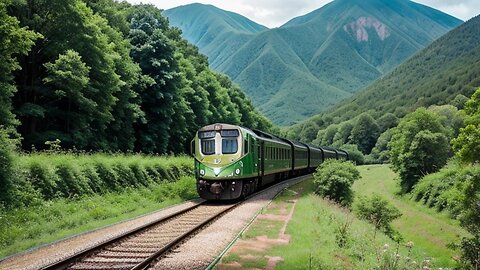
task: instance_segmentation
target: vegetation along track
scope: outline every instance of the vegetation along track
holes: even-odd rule
[[[150,263],[164,254],[183,240],[234,207],[239,203],[224,204],[204,202],[180,212],[122,236],[89,250],[83,252],[75,256],[48,266],[42,269],[73,269],[77,270],[84,269],[145,269]]]

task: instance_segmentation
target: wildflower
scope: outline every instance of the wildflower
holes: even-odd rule
[[[425,266],[424,265],[423,270],[429,270],[431,269],[427,266]]]
[[[389,246],[388,244],[384,244],[383,249],[386,250],[390,247]]]
[[[414,243],[411,241],[410,241],[406,243],[406,247],[410,248],[414,246]]]
[[[395,253],[395,256],[396,258],[400,258],[400,254],[399,253]]]
[[[417,263],[414,259],[412,262],[413,265],[416,265]]]

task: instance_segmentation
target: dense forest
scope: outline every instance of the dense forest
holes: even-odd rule
[[[161,154],[185,152],[196,129],[205,124],[216,122],[227,122],[270,131],[272,124],[256,111],[241,89],[228,78],[209,69],[207,57],[199,53],[197,48],[181,38],[181,30],[169,26],[168,20],[162,16],[161,11],[152,5],[136,5],[110,0],[42,0],[38,1],[1,1],[0,6],[0,17],[2,24],[0,31],[0,125],[3,138],[12,140],[26,150],[46,148],[49,142],[57,141],[62,148],[92,151],[130,151]]]

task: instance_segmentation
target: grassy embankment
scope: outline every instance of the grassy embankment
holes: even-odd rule
[[[0,208],[0,258],[39,245],[51,242],[65,237],[154,211],[164,207],[197,197],[194,180],[191,174],[193,163],[189,157],[167,157],[136,155],[113,155],[101,154],[85,155],[63,154],[36,154],[17,156],[15,162],[17,174],[17,194],[25,205],[21,206]]]
[[[383,266],[396,262],[406,267],[401,269],[422,269],[425,260],[430,260],[429,266],[434,268],[451,267],[456,263],[450,258],[456,254],[445,245],[458,239],[457,236],[465,233],[457,224],[446,216],[425,207],[406,198],[395,195],[396,188],[395,175],[386,165],[358,167],[363,178],[354,184],[356,195],[368,195],[373,192],[379,193],[398,207],[403,215],[393,223],[393,227],[401,233],[405,240],[400,246],[382,233],[376,232],[371,224],[357,219],[354,214],[314,195],[312,181],[305,182],[286,191],[265,210],[222,260],[216,269],[231,269],[228,264],[240,263],[242,267],[237,269],[245,269],[254,267],[263,268],[269,263],[276,264],[276,269],[393,269]],[[282,243],[281,238],[285,239],[280,228],[287,222],[285,236],[292,236],[288,244]],[[285,218],[294,206],[293,217],[289,222]],[[408,241],[413,241],[413,247],[405,246]],[[399,255],[397,262],[397,246]],[[273,219],[271,215],[278,215]]]

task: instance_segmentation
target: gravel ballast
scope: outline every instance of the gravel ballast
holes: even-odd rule
[[[214,222],[209,226],[187,241],[175,249],[165,257],[156,262],[151,269],[166,269],[170,270],[185,269],[206,269],[216,258],[236,237],[264,207],[266,207],[275,196],[282,190],[287,187],[310,178],[310,176],[303,176],[287,182],[282,183],[249,199]]]
[[[9,257],[0,262],[0,269],[10,270],[21,269],[28,270],[39,269],[74,255],[92,247],[105,242],[111,239],[142,226],[197,204],[204,200],[194,200],[162,209],[153,213],[119,223],[75,236],[25,252]]]

